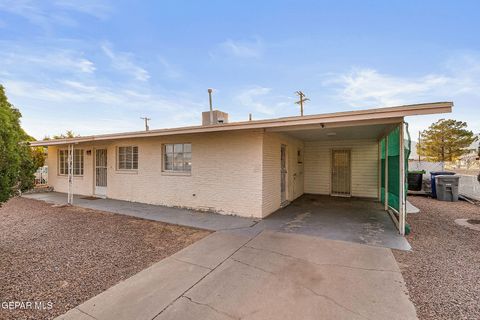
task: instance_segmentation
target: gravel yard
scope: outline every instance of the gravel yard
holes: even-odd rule
[[[407,217],[408,222],[412,227],[412,232],[407,238],[413,248],[412,252],[394,250],[394,254],[402,270],[411,298],[417,309],[419,319],[480,319],[480,232],[457,225],[454,221],[458,219],[480,219],[480,206],[473,205],[466,202],[442,202],[429,198],[417,196],[409,197],[409,201],[422,211],[418,214],[412,214]]]
[[[3,306],[0,310],[0,319],[49,319],[61,314],[158,261],[176,252],[209,234],[207,231],[139,219],[110,213],[75,207],[54,207],[44,202],[22,198],[14,198],[0,208],[0,302]],[[49,309],[49,302],[54,306],[50,310],[5,310],[5,302],[44,302],[44,308]]]

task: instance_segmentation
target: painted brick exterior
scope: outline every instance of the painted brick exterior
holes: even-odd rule
[[[268,132],[264,134],[263,143],[263,171],[262,175],[263,185],[263,202],[262,217],[265,217],[280,208],[281,202],[281,144],[286,145],[287,159],[287,185],[286,200],[291,201],[302,195],[304,191],[304,176],[303,163],[298,163],[297,158],[297,151],[303,152],[303,142],[297,139],[278,133]]]
[[[95,148],[106,148],[108,156],[108,181],[107,194],[108,198],[146,203],[206,210],[211,210],[225,214],[234,214],[247,217],[265,217],[280,208],[281,197],[280,190],[280,156],[282,143],[287,146],[287,200],[291,201],[305,193],[330,194],[330,151],[332,147],[344,147],[352,149],[352,196],[377,197],[378,154],[377,142],[373,140],[365,140],[324,142],[304,142],[281,133],[267,132],[260,130],[239,130],[236,131],[116,140],[93,144],[77,144],[75,148],[84,150],[84,176],[74,178],[74,193],[82,195],[95,195],[94,164]],[[166,143],[192,143],[192,174],[177,174],[162,172],[162,146]],[[56,191],[67,192],[68,184],[67,177],[58,175],[57,157],[58,147],[50,146],[48,150],[49,182]],[[138,170],[125,171],[117,170],[117,147],[130,145],[138,147]],[[91,150],[90,156],[85,152]],[[297,157],[298,150],[302,156]]]
[[[210,133],[191,135],[180,135],[164,137],[140,138],[129,140],[120,140],[105,144],[96,145],[95,148],[108,148],[108,181],[107,194],[108,198],[162,205],[211,210],[226,214],[233,214],[250,217],[261,217],[262,209],[262,131],[238,131],[234,132]],[[192,143],[192,172],[187,175],[162,172],[162,147],[163,143]],[[93,151],[91,156],[85,155],[84,176],[74,178],[74,193],[84,195],[94,195],[93,159],[94,146],[80,144],[75,147]],[[139,170],[121,171],[116,169],[116,147],[134,145],[139,147]],[[49,146],[49,182],[56,191],[67,192],[68,183],[66,176],[59,176],[57,168],[57,148]]]
[[[352,184],[351,186],[352,196],[378,198],[378,144],[376,140],[342,140],[340,141],[321,141],[305,142],[305,193],[322,194],[330,194],[331,152],[332,148],[345,148],[351,150],[351,160]]]

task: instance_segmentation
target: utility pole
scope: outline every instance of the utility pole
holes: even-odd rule
[[[297,91],[295,92],[299,97],[299,101],[296,101],[295,104],[299,104],[300,106],[300,108],[301,116],[305,115],[304,114],[304,109],[303,105],[306,101],[310,101],[310,99],[308,98],[306,98],[305,94],[301,91]]]
[[[421,133],[419,130],[418,137],[418,141],[417,148],[416,152],[418,153],[418,161],[421,162],[421,158],[419,150],[420,150],[421,146]]]
[[[148,121],[152,119],[151,118],[145,117],[140,117],[140,119],[143,119],[145,123],[145,131],[149,131],[149,128]]]

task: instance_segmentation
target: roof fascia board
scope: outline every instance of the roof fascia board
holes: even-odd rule
[[[31,146],[39,146],[58,145],[73,144],[85,142],[113,140],[117,139],[138,138],[171,135],[188,134],[208,132],[215,132],[235,130],[254,129],[263,129],[267,128],[322,124],[340,122],[359,121],[371,119],[379,119],[396,118],[408,116],[444,113],[451,112],[453,104],[452,102],[439,102],[433,103],[404,106],[354,111],[325,114],[272,119],[252,121],[236,122],[227,124],[207,126],[196,126],[186,127],[122,133],[80,137],[76,138],[51,140],[31,142]]]

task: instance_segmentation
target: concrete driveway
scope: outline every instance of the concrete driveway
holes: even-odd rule
[[[416,319],[415,309],[408,297],[402,276],[390,249],[341,241],[322,239],[318,237],[267,230],[254,234],[250,228],[244,232],[240,229],[233,231],[218,231],[196,243],[129,278],[68,312],[60,319],[282,319]]]

